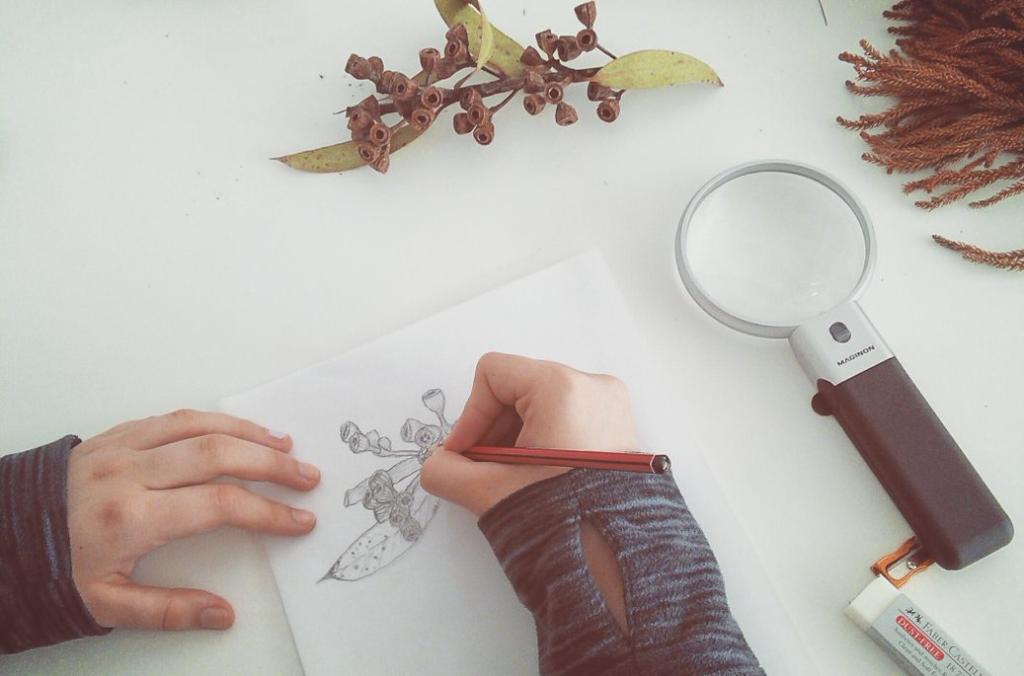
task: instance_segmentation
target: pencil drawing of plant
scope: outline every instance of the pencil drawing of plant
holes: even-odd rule
[[[430,389],[421,396],[424,405],[437,419],[437,424],[425,423],[414,418],[407,419],[400,429],[401,441],[412,444],[416,448],[394,449],[389,437],[382,435],[375,429],[364,432],[352,421],[345,422],[340,429],[340,437],[352,453],[369,452],[381,458],[404,458],[387,469],[377,470],[345,493],[344,504],[345,508],[360,504],[372,513],[375,523],[360,535],[339,557],[320,581],[331,579],[351,581],[369,576],[407,552],[421,537],[438,508],[439,500],[422,489],[419,478],[421,468],[431,449],[447,435],[453,426],[445,418],[445,396],[441,389]]]

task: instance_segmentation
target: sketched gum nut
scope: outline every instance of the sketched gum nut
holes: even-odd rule
[[[597,109],[598,116],[602,121],[610,123],[615,121],[619,115],[620,105],[616,99],[606,99],[600,103]]]
[[[376,446],[377,448],[373,451],[376,456],[383,457],[387,457],[392,455],[392,451],[391,442],[389,438],[385,436],[381,436],[377,441]]]
[[[591,28],[596,20],[596,3],[592,1],[580,4],[574,8],[575,13],[580,22],[587,28]]]
[[[356,453],[363,453],[372,450],[371,445],[365,435],[359,433],[349,439],[348,443],[351,452]]]
[[[440,418],[443,418],[446,402],[444,394],[441,389],[435,388],[427,391],[422,395],[421,399],[426,408],[432,412]]]
[[[365,508],[373,510],[382,505],[387,504],[394,500],[396,491],[390,476],[385,470],[376,470],[369,479],[367,484],[366,491],[363,496],[362,503]]]
[[[470,120],[468,114],[464,112],[460,112],[455,115],[453,119],[453,125],[454,129],[457,134],[464,134],[472,132],[474,128],[473,124]]]
[[[548,102],[555,104],[561,102],[564,97],[564,90],[561,84],[557,83],[549,83],[545,89],[545,97]]]
[[[391,526],[400,529],[402,524],[411,519],[411,510],[413,502],[413,495],[405,490],[396,494],[389,504],[385,505],[388,510],[387,519]]]
[[[537,115],[543,110],[546,104],[544,97],[539,94],[529,94],[523,98],[523,106],[527,113],[531,115]]]
[[[569,104],[561,101],[556,108],[555,118],[556,122],[559,126],[568,126],[576,122],[578,118],[575,108]]]
[[[413,503],[413,497],[412,493],[407,490],[403,490],[396,498],[396,501],[398,505],[404,508],[411,508]]]
[[[359,427],[354,422],[348,421],[340,429],[340,437],[343,442],[348,443],[352,438],[361,434]]]
[[[478,126],[477,126],[473,133],[475,141],[481,145],[488,145],[493,141],[494,135],[494,126],[488,121]]]
[[[416,541],[423,535],[423,528],[417,520],[410,517],[402,522],[399,527],[402,537],[408,541]]]
[[[378,80],[384,69],[382,59],[377,56],[372,56],[367,59],[371,69],[370,80]]]
[[[434,425],[424,425],[416,434],[413,441],[422,449],[427,449],[433,447],[441,441],[442,434],[441,427]]]
[[[401,432],[402,439],[407,442],[413,442],[421,449],[426,449],[434,446],[441,440],[442,432],[441,428],[436,425],[427,424],[415,419],[411,418],[406,420],[402,427]]]

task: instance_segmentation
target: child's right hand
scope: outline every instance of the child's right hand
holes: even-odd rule
[[[512,493],[528,485],[567,472],[566,468],[498,464],[472,461],[462,456],[462,452],[475,445],[489,445],[573,449],[616,450],[637,450],[639,446],[627,390],[621,381],[611,376],[584,373],[561,364],[513,355],[489,353],[479,360],[471,393],[461,417],[448,437],[424,464],[420,480],[427,491],[459,504],[479,515]]]

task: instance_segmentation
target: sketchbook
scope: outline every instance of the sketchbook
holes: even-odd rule
[[[426,494],[417,478],[424,452],[448,432],[468,396],[477,359],[487,351],[501,351],[564,362],[585,371],[615,373],[629,385],[642,442],[672,458],[675,479],[711,543],[722,568],[732,608],[753,649],[769,673],[814,673],[796,634],[716,482],[685,430],[685,400],[694,393],[657,385],[656,364],[645,363],[643,345],[634,331],[627,308],[600,254],[581,255],[466,302],[323,363],[222,401],[223,410],[293,434],[295,455],[322,468],[322,485],[307,495],[267,484],[254,486],[262,494],[316,512],[318,527],[305,538],[266,537],[265,548],[306,674],[528,674],[537,672],[536,635],[530,613],[521,605],[470,513]]]

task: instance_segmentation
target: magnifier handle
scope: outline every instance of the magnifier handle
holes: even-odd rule
[[[895,357],[891,357],[836,385],[822,379],[817,380],[818,393],[812,402],[817,412],[833,414],[906,519],[927,552],[945,569],[960,569],[1007,544],[1013,536],[1012,523],[964,454]]]

